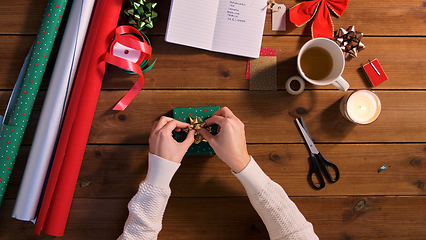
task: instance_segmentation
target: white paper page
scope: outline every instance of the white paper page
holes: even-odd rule
[[[212,50],[227,53],[255,58],[258,59],[262,40],[266,14],[266,6],[267,4],[265,0],[221,0],[218,10]]]
[[[219,0],[172,0],[165,39],[168,42],[185,45],[210,50],[212,46],[214,30],[215,28],[217,11],[219,3]]]

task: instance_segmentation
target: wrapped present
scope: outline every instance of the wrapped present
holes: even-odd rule
[[[372,61],[368,60],[369,62],[363,65],[363,68],[367,76],[371,83],[374,87],[380,84],[388,79],[388,78],[381,65],[377,58]]]
[[[187,132],[192,129],[198,129],[203,127],[209,130],[213,135],[217,135],[217,126],[216,124],[208,126],[203,122],[212,116],[214,112],[215,112],[221,108],[218,106],[206,106],[202,107],[195,107],[177,108],[173,109],[173,118],[181,122],[190,123],[190,127],[179,132],[174,132],[174,138],[179,142],[186,140]],[[187,155],[214,154],[216,154],[207,141],[198,133],[195,137],[194,143],[191,145],[186,154]]]

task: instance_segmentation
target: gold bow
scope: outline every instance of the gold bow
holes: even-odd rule
[[[212,131],[211,126],[207,125],[200,117],[189,117],[190,121],[190,125],[187,128],[183,129],[184,132],[189,133],[189,131],[193,130],[197,130],[202,128],[206,128],[210,133]],[[198,144],[203,141],[206,142],[208,141],[197,131],[195,133],[194,139],[194,143],[197,144]]]
[[[356,57],[358,56],[358,52],[364,49],[365,49],[365,45],[361,42],[362,36],[363,38],[363,33],[355,30],[355,26],[351,26],[347,29],[341,28],[337,31],[335,33],[334,40],[340,47],[344,54],[345,59],[349,56]]]
[[[153,23],[157,21],[158,21],[158,15],[156,11],[154,9],[157,5],[157,3],[147,2],[147,0],[130,0],[131,7],[125,10],[124,9],[124,14],[129,17],[129,19],[128,23],[136,28],[140,31],[145,27],[149,28],[153,28]]]

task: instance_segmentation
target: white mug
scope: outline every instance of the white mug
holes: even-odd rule
[[[338,45],[333,41],[329,39],[325,38],[316,38],[310,40],[304,44],[299,52],[297,59],[297,68],[300,75],[307,81],[315,85],[319,85],[321,86],[331,84],[335,87],[341,91],[345,91],[349,89],[349,83],[345,79],[341,77],[345,66],[345,59],[342,51]],[[313,47],[319,47],[327,51],[331,56],[333,62],[333,66],[330,73],[326,77],[319,80],[308,78],[302,69],[301,64],[301,57],[305,51]]]

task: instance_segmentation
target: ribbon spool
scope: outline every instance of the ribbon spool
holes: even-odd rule
[[[144,36],[134,27],[123,25],[125,26],[120,26],[115,29],[115,37],[111,44],[109,49],[105,56],[105,61],[110,64],[118,67],[124,70],[132,72],[139,75],[139,77],[137,81],[121,100],[114,106],[113,110],[124,110],[136,96],[142,88],[144,84],[143,72],[147,71],[154,65],[152,65],[143,71],[141,67],[145,65],[148,59],[151,58],[152,48]]]
[[[140,65],[139,65],[142,70],[143,74],[144,73],[150,70],[151,70],[154,65],[156,61],[156,59],[154,60],[152,64],[144,69],[145,65],[148,63],[149,59],[144,59]],[[141,32],[141,33],[148,44],[148,45],[152,47],[151,43],[149,39],[145,34]],[[131,71],[124,69],[121,68],[119,69],[129,74],[138,74]]]
[[[304,91],[305,87],[305,82],[301,77],[297,76],[291,76],[286,82],[285,86],[288,93],[292,95],[298,95],[302,93]],[[299,88],[298,90],[294,90],[291,88],[291,84],[293,81],[297,81],[299,84]]]

